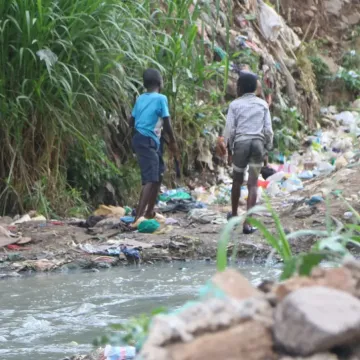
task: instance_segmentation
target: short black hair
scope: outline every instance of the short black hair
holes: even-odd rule
[[[256,91],[257,87],[257,83],[258,79],[257,75],[251,72],[247,71],[240,71],[239,73],[239,77],[237,83],[237,90],[238,96],[242,96],[249,93],[253,93]]]
[[[152,89],[163,86],[162,85],[162,81],[163,82],[161,74],[158,70],[149,68],[150,69],[145,70],[145,71],[143,75],[143,83],[145,88],[148,89]]]

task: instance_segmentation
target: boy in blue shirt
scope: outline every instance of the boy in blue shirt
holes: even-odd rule
[[[178,151],[174,135],[171,124],[167,97],[160,93],[163,87],[163,80],[159,71],[154,69],[147,69],[143,75],[144,86],[147,92],[138,97],[132,112],[132,116],[129,125],[135,129],[135,133],[132,140],[132,144],[137,157],[141,172],[142,184],[143,185],[136,214],[136,221],[143,216],[149,219],[155,217],[154,208],[162,180],[165,168],[160,145],[160,140],[162,128],[167,135],[169,140],[169,147],[172,153],[177,157]]]

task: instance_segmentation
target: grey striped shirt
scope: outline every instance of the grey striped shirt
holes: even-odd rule
[[[247,94],[231,102],[229,107],[224,135],[225,141],[225,145],[232,149],[235,143],[236,142],[243,139],[259,139],[263,140],[266,148],[268,149],[272,147],[273,137],[272,123],[268,104],[254,94]]]

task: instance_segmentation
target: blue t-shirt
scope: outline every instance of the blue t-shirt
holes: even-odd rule
[[[168,101],[165,95],[154,92],[155,93],[145,93],[138,97],[132,112],[132,116],[134,117],[135,121],[135,129],[140,133],[145,136],[151,137],[160,146],[160,138],[163,119],[170,116],[169,114]]]

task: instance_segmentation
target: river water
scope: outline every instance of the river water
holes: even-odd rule
[[[170,309],[181,306],[184,302],[196,297],[198,288],[208,280],[215,272],[215,264],[203,262],[178,263],[131,268],[118,268],[95,273],[63,273],[11,279],[0,282],[0,360],[60,360],[67,356],[89,351],[93,340],[103,333],[108,324],[122,322],[133,316],[148,312],[162,305]],[[246,277],[256,284],[265,278],[273,278],[279,274],[279,269],[249,264],[240,264],[239,268]]]

